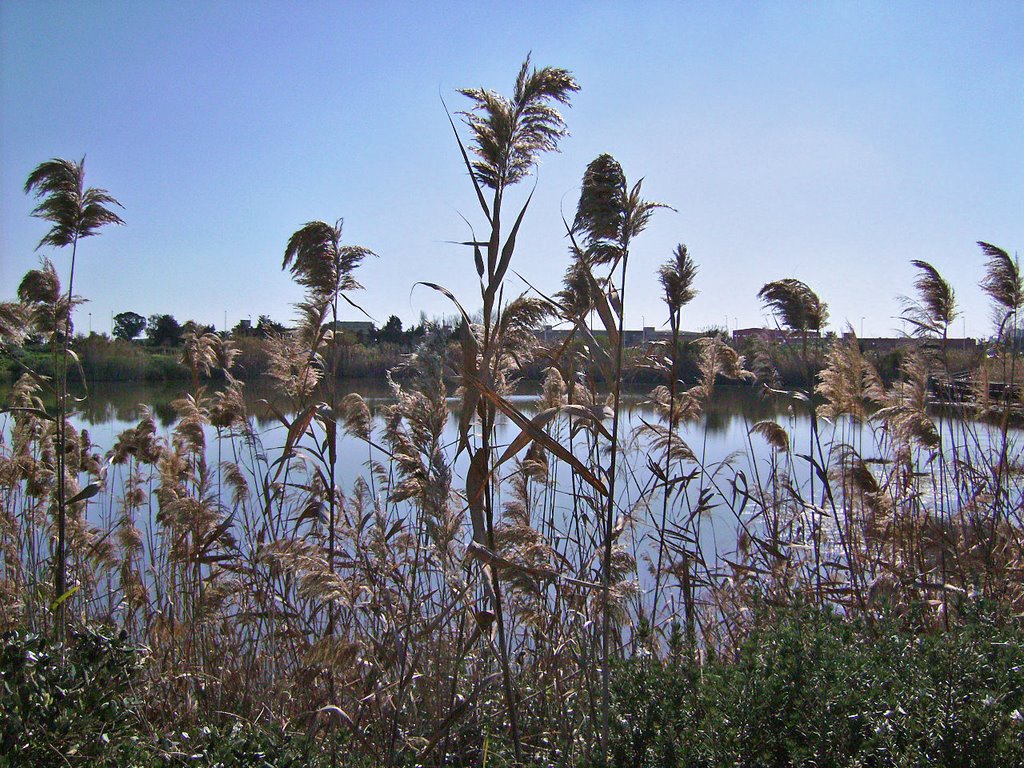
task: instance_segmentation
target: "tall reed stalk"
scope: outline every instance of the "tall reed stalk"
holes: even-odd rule
[[[106,190],[84,186],[84,158],[77,162],[54,158],[37,166],[26,180],[23,191],[40,201],[31,214],[49,222],[53,225],[36,247],[72,248],[67,293],[62,306],[56,304],[50,341],[56,375],[53,383],[56,400],[56,511],[57,539],[54,557],[54,602],[59,630],[63,633],[66,600],[69,596],[66,581],[66,534],[68,505],[82,498],[69,499],[67,494],[66,461],[67,439],[69,346],[72,333],[72,315],[74,304],[74,277],[78,243],[81,239],[98,234],[100,228],[109,224],[124,224],[110,206],[121,206]]]

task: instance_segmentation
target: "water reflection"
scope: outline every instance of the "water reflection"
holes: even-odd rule
[[[98,428],[114,434],[138,423],[148,408],[159,426],[165,430],[174,427],[178,417],[172,402],[185,395],[189,386],[183,382],[130,383],[105,383],[101,382],[75,394],[72,419],[78,424],[95,432]],[[786,399],[766,394],[758,387],[721,386],[716,389],[714,398],[707,408],[700,427],[712,434],[719,435],[732,431],[737,422],[751,424],[764,419],[776,419],[790,415],[790,404]],[[269,383],[256,381],[247,383],[244,390],[247,409],[259,431],[279,424],[273,410],[289,411],[289,402]],[[338,383],[338,398],[354,391],[364,396],[374,412],[394,399],[386,382],[380,379],[352,379]],[[654,413],[643,401],[647,390],[631,386],[625,393],[624,403],[631,413],[648,416]],[[540,385],[525,384],[521,395],[514,397],[517,406],[527,413],[536,411]],[[222,383],[210,382],[206,393],[215,393]],[[8,387],[0,387],[0,399],[7,401]],[[452,398],[452,408],[457,408],[457,400]]]

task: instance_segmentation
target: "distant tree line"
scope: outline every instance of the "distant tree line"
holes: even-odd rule
[[[215,327],[190,320],[180,324],[172,314],[153,314],[147,318],[133,311],[125,311],[114,316],[112,335],[119,340],[134,341],[144,334],[147,344],[156,347],[174,347],[180,345],[185,335],[190,332],[203,333],[215,333]],[[358,343],[381,344],[394,344],[400,346],[412,346],[425,335],[428,324],[424,317],[419,324],[404,329],[400,317],[391,315],[381,328],[371,325],[367,331],[343,332]],[[255,326],[248,320],[239,321],[227,335],[233,338],[253,338],[262,339],[289,331],[287,327],[264,314],[259,316]]]

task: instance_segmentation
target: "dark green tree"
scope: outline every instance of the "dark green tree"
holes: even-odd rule
[[[181,332],[182,336],[191,333],[198,335],[211,334],[215,334],[215,327],[211,324],[204,324],[194,320],[188,320],[181,325]]]
[[[264,338],[271,336],[271,335],[284,333],[286,329],[284,325],[273,320],[267,315],[260,315],[255,330],[257,336]]]
[[[391,315],[383,326],[377,333],[377,339],[379,342],[399,344],[403,342],[403,331],[401,319],[394,315]]]
[[[154,314],[148,318],[146,331],[147,339],[152,346],[177,346],[181,341],[184,331],[176,319],[171,314]]]
[[[114,320],[113,337],[129,341],[136,338],[145,330],[147,323],[146,318],[132,311],[126,311],[118,314],[114,316]]]

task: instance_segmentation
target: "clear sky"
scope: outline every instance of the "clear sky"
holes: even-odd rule
[[[380,254],[358,272],[365,289],[357,298],[381,325],[393,313],[406,322],[451,311],[442,297],[413,283],[425,279],[446,285],[471,308],[480,305],[471,252],[446,242],[467,238],[461,214],[483,227],[440,98],[459,110],[458,87],[484,86],[508,93],[523,57],[573,70],[582,88],[566,116],[572,136],[541,162],[535,196],[513,267],[541,290],[556,291],[567,260],[561,214],[572,217],[584,166],[602,151],[615,155],[631,180],[643,177],[646,195],[678,210],[659,214],[632,250],[627,325],[664,323],[654,271],[681,241],[700,265],[698,298],[684,311],[685,326],[761,326],[766,320],[755,294],[766,281],[797,276],[831,305],[832,327],[885,336],[899,327],[897,295],[912,293],[912,258],[928,259],[953,283],[964,313],[953,333],[990,334],[988,302],[977,286],[985,262],[974,241],[988,240],[1014,253],[1024,246],[1024,8],[1020,2],[240,2],[55,2],[7,0],[0,5],[0,298],[12,299],[22,273],[36,265],[45,222],[28,217],[34,202],[21,191],[27,174],[43,159],[86,156],[87,183],[106,188],[123,203],[126,225],[82,242],[75,289],[91,301],[77,315],[78,330],[109,331],[112,312],[168,313],[222,326],[262,314],[287,322],[300,291],[280,269],[286,239],[307,220],[345,218],[345,240]],[[56,252],[53,260],[65,276],[69,258]],[[512,276],[505,294],[526,287]]]

